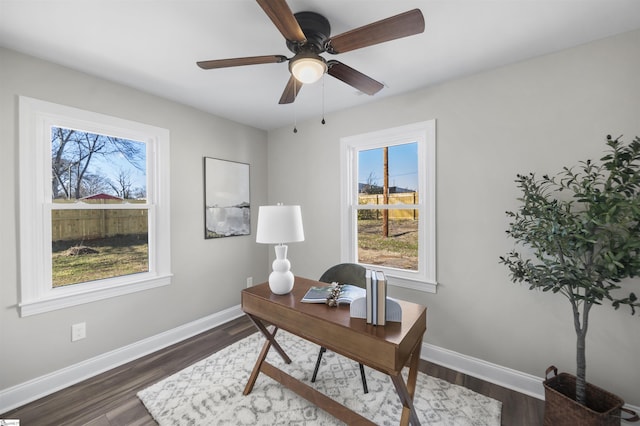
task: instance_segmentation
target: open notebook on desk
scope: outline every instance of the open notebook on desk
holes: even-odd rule
[[[326,286],[315,286],[310,288],[304,296],[301,301],[307,303],[326,303],[328,297],[329,297],[334,286],[330,284]],[[337,301],[340,304],[349,304],[354,300],[366,296],[366,289],[350,284],[345,284],[341,286],[341,291]]]

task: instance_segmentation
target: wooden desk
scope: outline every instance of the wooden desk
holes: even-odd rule
[[[301,299],[310,287],[327,284],[295,276],[294,290],[286,295],[273,295],[266,283],[242,290],[242,308],[267,339],[257,360],[244,391],[245,396],[250,393],[260,372],[277,381],[349,425],[364,424],[370,425],[374,423],[272,365],[264,359],[272,345],[288,364],[292,362],[274,338],[277,330],[282,329],[384,373],[390,376],[403,405],[401,425],[420,425],[413,403],[422,339],[426,329],[426,307],[408,302],[400,301],[402,309],[402,323],[392,322],[384,326],[372,326],[363,319],[351,318],[348,305],[333,308],[323,304],[302,303]],[[406,364],[410,365],[407,383],[403,379],[401,372]],[[267,329],[267,323],[274,326],[272,330]]]

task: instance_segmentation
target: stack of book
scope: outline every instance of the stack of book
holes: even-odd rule
[[[387,280],[383,272],[366,269],[366,322],[373,325],[385,325],[386,321]]]

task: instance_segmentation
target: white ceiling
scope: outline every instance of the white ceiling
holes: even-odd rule
[[[250,0],[0,0],[0,45],[130,86],[201,109],[205,111],[262,129],[272,129],[310,118],[321,119],[323,104],[323,81],[303,87],[294,105],[279,105],[278,101],[289,77],[287,63],[258,65],[204,71],[196,66],[195,61],[259,55],[293,55],[286,47],[284,39],[257,3]],[[640,0],[414,0],[287,0],[293,12],[315,11],[329,18],[333,35],[415,8],[420,8],[425,17],[425,33],[337,55],[322,54],[328,59],[337,59],[385,84],[385,88],[374,96],[368,96],[329,76],[324,79],[324,108],[327,113],[411,91],[419,88],[563,49],[616,34],[640,28]]]

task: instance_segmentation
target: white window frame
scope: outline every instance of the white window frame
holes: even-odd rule
[[[360,151],[416,142],[418,146],[418,186],[419,204],[402,206],[418,209],[418,240],[418,270],[416,271],[364,264],[364,266],[385,272],[389,284],[435,294],[437,285],[436,276],[436,143],[435,120],[429,120],[423,122],[341,138],[340,152],[341,182],[341,261],[346,262],[357,263],[357,213],[359,209],[370,207],[358,205],[358,152]]]
[[[19,96],[19,141],[20,213],[19,217],[20,241],[20,315],[23,317],[171,284],[170,224],[170,188],[169,165],[170,143],[169,130],[158,127],[31,98]],[[147,204],[132,204],[129,208],[148,209],[148,223],[149,271],[60,287],[52,288],[51,211],[53,207],[51,188],[51,126],[70,128],[147,143]],[[87,204],[86,208],[95,209],[109,206]],[[63,204],[54,208],[65,208]]]

